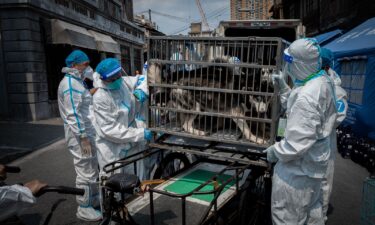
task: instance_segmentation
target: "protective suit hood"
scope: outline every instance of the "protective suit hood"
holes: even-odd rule
[[[80,71],[74,68],[67,67],[63,67],[61,71],[62,73],[71,75],[77,78],[82,79],[82,73],[78,72]]]
[[[284,73],[288,74],[293,80],[296,79],[302,81],[311,75],[319,71],[321,67],[320,47],[317,42],[313,39],[308,39],[300,39],[293,42],[290,47],[284,50],[284,59],[286,62],[284,69]]]

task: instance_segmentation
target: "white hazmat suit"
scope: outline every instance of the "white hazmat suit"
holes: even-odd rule
[[[95,136],[95,131],[93,126],[89,117],[92,101],[92,97],[89,91],[83,86],[80,73],[75,69],[65,67],[61,71],[66,74],[60,83],[58,89],[58,102],[60,114],[64,122],[65,137],[69,151],[73,155],[73,159],[77,176],[76,179],[76,187],[85,189],[85,193],[84,196],[77,196],[77,201],[80,205],[77,213],[77,217],[89,220],[95,220],[100,219],[100,213],[91,207],[99,205],[98,184],[98,165],[96,155]],[[89,139],[91,146],[91,155],[84,155],[82,152],[81,141],[81,137],[86,137]]]
[[[147,73],[141,75],[124,77],[127,83],[136,90],[141,90],[147,97],[143,103],[136,98],[135,105],[135,122],[137,128],[147,128],[148,114],[148,98],[149,95],[147,81]],[[150,179],[150,173],[154,165],[151,160],[155,157],[151,156],[150,157],[137,161],[137,176],[142,180],[146,180]],[[139,152],[147,149],[147,141],[143,141],[135,144],[137,146],[133,147]]]
[[[284,139],[267,149],[267,158],[272,160],[273,158],[278,160],[274,169],[271,206],[273,224],[324,224],[322,210],[320,189],[322,180],[326,172],[331,151],[331,138],[336,119],[335,99],[332,95],[333,84],[321,71],[319,47],[312,39],[301,39],[292,43],[285,53],[287,62],[284,73],[288,74],[292,79],[295,85],[294,89],[282,88],[281,99],[286,106],[287,122]]]
[[[10,217],[18,214],[22,212],[22,211],[36,203],[36,199],[33,195],[29,188],[19,185],[12,185],[10,186],[4,186],[0,187],[0,222]]]
[[[327,172],[323,178],[322,185],[323,203],[322,205],[323,213],[325,221],[327,221],[327,214],[329,203],[330,196],[332,191],[333,182],[334,168],[335,155],[337,151],[337,136],[336,132],[332,132],[331,143],[331,148],[332,154],[330,154],[330,158],[328,163]],[[335,125],[336,129],[346,117],[348,107],[347,98],[347,94],[345,90],[341,86],[341,80],[335,71],[330,68],[327,73],[333,82],[335,86],[336,104],[337,112],[337,117]]]
[[[128,77],[121,78],[121,88],[117,89],[111,89],[99,78],[99,73],[94,73],[94,86],[99,88],[93,97],[94,126],[97,132],[96,142],[98,149],[98,159],[101,172],[105,165],[119,159],[135,153],[140,150],[138,144],[146,141],[144,135],[145,130],[144,127],[138,127],[138,123],[136,119],[136,100],[133,93],[136,82]]]

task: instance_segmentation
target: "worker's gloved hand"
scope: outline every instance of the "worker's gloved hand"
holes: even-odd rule
[[[152,131],[148,130],[149,129],[144,129],[144,139],[148,141],[152,140],[153,136]]]
[[[95,94],[98,89],[99,88],[93,88],[89,90],[90,94],[93,95]]]
[[[288,89],[289,87],[286,82],[284,78],[284,76],[282,72],[280,71],[278,72],[274,72],[272,75],[272,77],[273,85],[278,87],[281,93],[284,90]]]
[[[146,101],[147,100],[147,96],[142,90],[138,89],[136,89],[133,93],[137,100],[142,103]]]
[[[0,165],[0,181],[3,180],[5,180],[7,176],[6,175],[6,170],[5,165],[1,164]]]
[[[86,137],[81,137],[81,151],[83,152],[81,152],[83,156],[91,156],[92,154],[92,150],[90,142],[88,138]]]
[[[278,159],[275,153],[275,148],[273,144],[272,146],[268,147],[265,151],[264,149],[264,153],[267,153],[267,161],[271,163],[275,163],[279,160]]]
[[[82,82],[83,86],[88,90],[92,89],[93,87],[94,89],[93,81],[87,78],[85,78]]]
[[[48,185],[47,184],[39,181],[40,180],[33,180],[23,185],[26,187],[31,191],[34,196],[44,187]]]

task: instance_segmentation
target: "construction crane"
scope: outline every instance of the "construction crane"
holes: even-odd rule
[[[148,13],[149,15],[149,19],[151,22],[151,14],[154,14],[166,17],[172,19],[182,22],[186,23],[190,23],[189,19],[179,17],[171,15],[164,13],[149,9],[150,10],[143,11],[136,14],[143,14]]]
[[[200,2],[200,0],[196,0],[196,4],[199,10],[202,21],[203,26],[205,29],[203,30],[209,31],[210,29],[209,24],[208,24],[206,16]]]

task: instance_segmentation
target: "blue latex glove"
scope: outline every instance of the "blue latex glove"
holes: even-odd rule
[[[264,149],[264,153],[267,153],[267,161],[271,163],[274,163],[278,161],[278,159],[275,153],[275,148],[273,144],[272,146],[268,147],[265,151]]]
[[[138,89],[136,89],[133,93],[135,97],[136,97],[138,101],[142,103],[146,101],[147,100],[147,96],[142,90]]]
[[[272,74],[272,78],[273,84],[274,86],[278,86],[279,90],[282,91],[288,88],[288,86],[284,78],[284,76],[282,72],[280,70],[279,72],[275,72]]]
[[[144,129],[144,139],[148,141],[152,140],[153,136],[151,131],[147,129]]]

